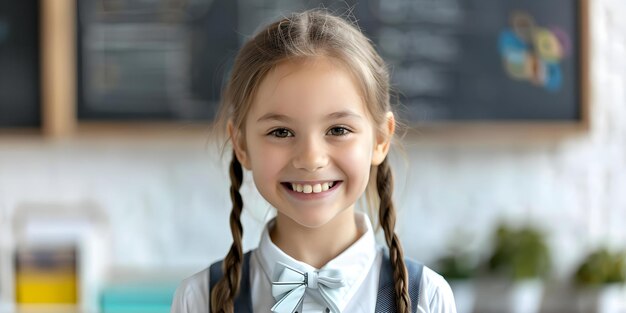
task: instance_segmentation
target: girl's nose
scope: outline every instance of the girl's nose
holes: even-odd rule
[[[308,138],[296,143],[295,154],[293,158],[293,164],[295,168],[313,172],[323,168],[327,166],[329,159],[325,144],[322,139]]]

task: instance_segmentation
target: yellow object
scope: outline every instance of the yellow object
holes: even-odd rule
[[[563,56],[563,49],[557,37],[550,31],[546,29],[542,28],[538,28],[534,33],[534,43],[537,51],[543,60],[547,60],[552,62],[556,62],[560,60]]]
[[[77,281],[76,275],[71,273],[43,273],[16,273],[16,300],[18,304],[27,304],[42,303],[51,304],[55,303],[74,304],[78,302]]]

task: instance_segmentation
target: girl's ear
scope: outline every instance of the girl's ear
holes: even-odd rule
[[[241,164],[245,169],[250,170],[251,168],[250,164],[246,150],[245,142],[243,137],[239,130],[235,128],[231,121],[228,121],[227,127],[229,136],[230,136],[234,151],[237,158]]]
[[[373,153],[372,161],[372,165],[376,166],[382,163],[388,153],[391,144],[391,140],[393,136],[395,129],[395,120],[394,116],[392,112],[387,112],[385,124],[383,128],[383,132],[376,136],[376,140]]]

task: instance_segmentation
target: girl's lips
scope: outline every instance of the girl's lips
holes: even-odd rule
[[[333,186],[327,190],[316,193],[312,192],[311,193],[297,192],[292,189],[291,182],[285,183],[281,183],[281,184],[288,194],[298,199],[303,200],[310,200],[323,198],[328,196],[332,194],[344,181],[333,181]],[[309,181],[308,184],[312,184]],[[328,182],[327,180],[323,182]]]

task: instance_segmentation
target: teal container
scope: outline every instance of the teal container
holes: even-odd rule
[[[100,296],[100,311],[103,313],[169,313],[172,301],[177,285],[173,283],[136,283],[128,284],[122,284],[110,285],[104,288]]]

